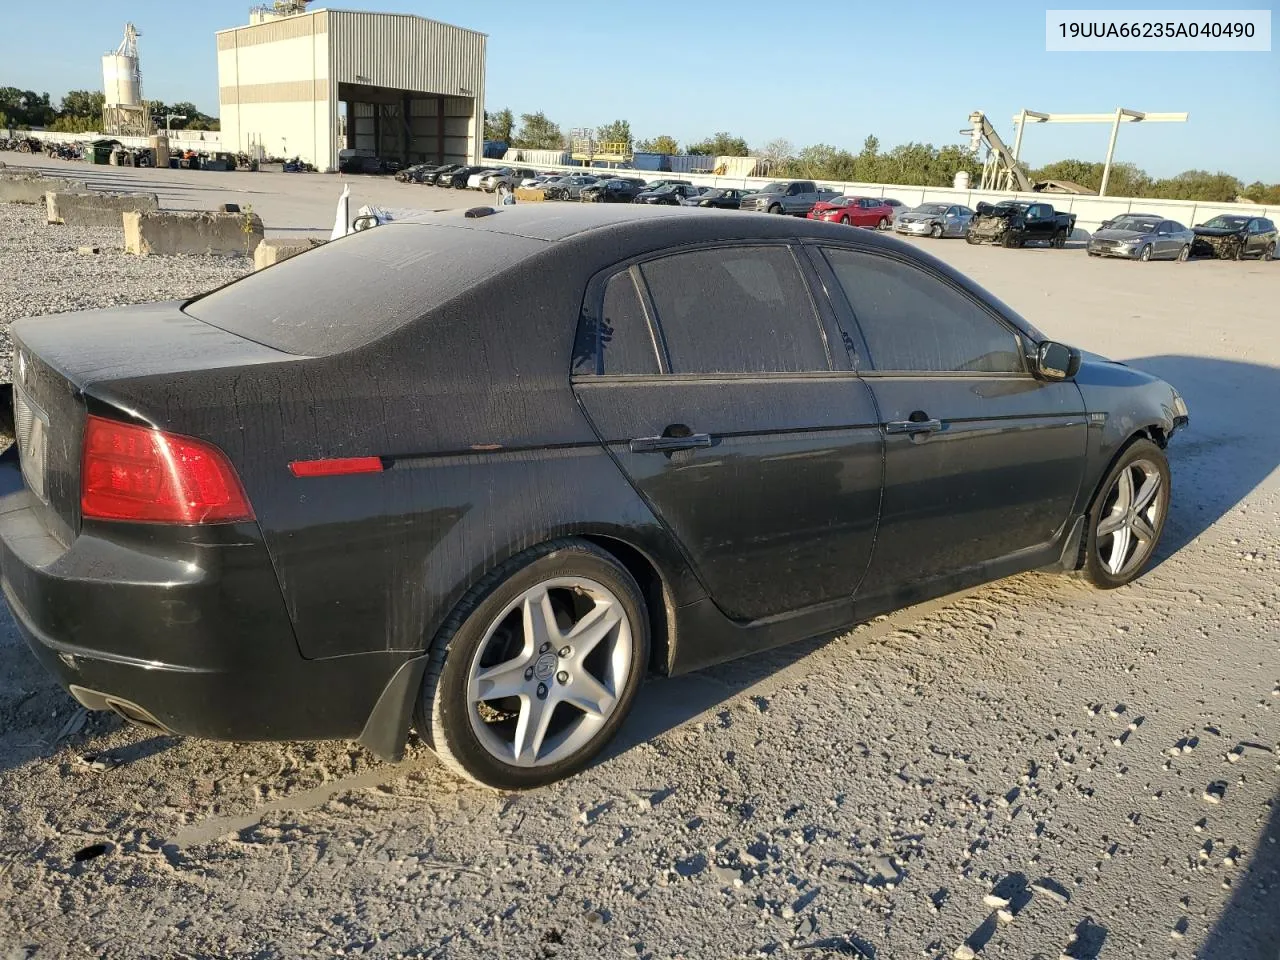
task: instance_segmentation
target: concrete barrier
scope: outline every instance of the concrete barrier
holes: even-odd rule
[[[84,182],[52,178],[44,178],[19,174],[7,173],[0,177],[0,202],[35,204],[46,203],[45,194],[51,191],[70,194],[88,192]]]
[[[249,256],[263,238],[263,223],[256,214],[151,212],[128,211],[123,213],[125,252],[140,256],[155,255],[222,255]]]
[[[300,239],[263,239],[254,250],[254,271],[260,270],[321,245],[326,241],[316,238],[304,238]]]
[[[127,211],[154,211],[158,209],[157,196],[147,194],[72,194],[49,191],[46,195],[47,219],[50,224],[60,224],[77,227],[118,227],[121,223],[121,215]]]

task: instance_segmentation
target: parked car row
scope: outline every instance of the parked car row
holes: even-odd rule
[[[520,186],[543,189],[545,199],[606,203],[632,203],[744,210],[794,216],[935,239],[964,237],[970,244],[988,243],[1016,249],[1038,243],[1062,249],[1076,227],[1076,215],[1057,211],[1050,203],[1013,200],[993,204],[979,203],[976,210],[960,204],[926,203],[910,208],[894,198],[845,196],[806,180],[775,181],[757,190],[694,185],[686,180],[669,178],[647,181],[638,177],[581,172],[539,173],[522,167],[419,164],[396,173],[397,180],[488,192]],[[1224,214],[1191,229],[1155,214],[1135,213],[1104,222],[1086,244],[1089,256],[1118,257],[1145,261],[1165,259],[1183,261],[1195,256],[1273,260],[1277,247],[1277,225],[1268,219]]]

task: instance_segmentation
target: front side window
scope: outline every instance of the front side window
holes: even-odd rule
[[[786,246],[749,246],[694,251],[649,261],[641,267],[665,340],[673,373],[781,373],[829,370],[826,346],[812,299],[792,252]]]
[[[923,269],[887,257],[828,247],[824,253],[864,335],[873,368],[882,371],[994,373],[1021,373],[1025,371],[1018,336],[971,298]]]

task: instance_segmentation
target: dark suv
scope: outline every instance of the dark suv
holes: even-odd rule
[[[191,300],[19,320],[11,326],[17,442],[1,463],[0,538],[4,596],[31,649],[82,705],[175,733],[230,739],[356,738],[383,757],[400,756],[411,724],[455,771],[497,787],[530,787],[581,770],[619,728],[646,673],[678,673],[866,620],[896,608],[1031,568],[1081,568],[1096,585],[1115,588],[1137,577],[1154,554],[1170,503],[1165,443],[1188,419],[1182,397],[1157,378],[1056,343],[962,275],[895,239],[822,222],[679,207],[534,203],[424,216],[354,233]]]

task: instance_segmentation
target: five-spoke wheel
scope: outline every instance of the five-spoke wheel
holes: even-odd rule
[[[560,779],[581,769],[611,738],[628,710],[648,661],[649,629],[643,598],[633,576],[610,555],[584,541],[564,540],[540,546],[495,569],[464,599],[433,648],[416,714],[418,730],[446,764],[470,779],[500,788],[532,787]]]
[[[1151,440],[1139,439],[1126,449],[1105,479],[1091,511],[1085,568],[1087,574],[1099,587],[1116,587],[1129,582],[1141,573],[1153,555],[1165,522],[1169,500],[1170,475],[1164,452]]]

